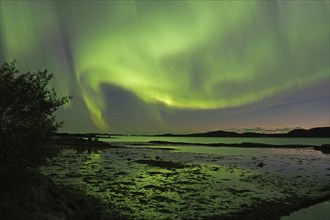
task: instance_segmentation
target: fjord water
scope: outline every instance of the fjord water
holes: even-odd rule
[[[154,136],[111,136],[111,138],[100,138],[101,141],[110,142],[137,142],[162,141],[172,142],[195,143],[205,144],[220,143],[224,143],[228,144],[233,143],[247,143],[245,142],[254,143],[259,143],[277,145],[302,145],[319,146],[323,144],[330,144],[330,138],[283,138],[261,137],[176,137]]]

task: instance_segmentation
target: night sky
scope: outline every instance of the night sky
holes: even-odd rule
[[[0,26],[1,43],[0,48],[0,62],[16,60],[18,66],[22,71],[47,69],[56,75],[52,85],[60,95],[72,95],[74,99],[57,113],[58,119],[66,121],[62,132],[103,132],[141,134],[147,133],[188,132],[206,131],[223,129],[243,131],[247,128],[253,131],[284,131],[296,127],[309,128],[319,126],[329,126],[329,1],[132,1],[1,1]]]

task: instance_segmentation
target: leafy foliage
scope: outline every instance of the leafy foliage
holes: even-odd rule
[[[0,68],[0,155],[1,153],[0,162],[3,163],[16,164],[32,166],[40,164],[46,158],[50,152],[46,146],[51,136],[63,123],[55,120],[54,112],[62,105],[68,102],[71,97],[58,97],[54,89],[48,88],[48,83],[54,76],[45,70],[34,72],[20,73],[16,67],[14,62],[4,63]]]

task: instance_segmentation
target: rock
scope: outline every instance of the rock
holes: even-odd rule
[[[261,168],[264,166],[264,163],[262,162],[260,162],[256,165]]]

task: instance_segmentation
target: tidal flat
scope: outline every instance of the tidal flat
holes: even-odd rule
[[[118,142],[115,147],[93,150],[83,149],[79,150],[68,147],[64,148],[58,156],[48,161],[47,165],[41,167],[41,172],[51,177],[57,184],[69,186],[83,191],[87,194],[99,199],[111,212],[120,213],[123,219],[278,219],[298,209],[330,199],[330,155],[307,147],[301,148],[257,148],[189,146],[181,145],[160,145],[149,143],[123,143]]]

